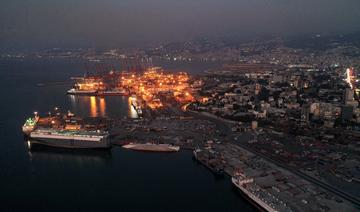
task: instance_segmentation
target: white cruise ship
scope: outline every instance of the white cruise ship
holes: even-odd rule
[[[263,211],[274,212],[278,212],[282,211],[291,212],[292,210],[283,202],[272,195],[267,191],[263,189],[255,183],[253,178],[251,177],[247,177],[243,174],[239,174],[233,177],[232,178],[232,183],[238,188],[239,188],[244,197],[246,198],[252,203],[260,210]]]
[[[68,148],[110,148],[111,146],[108,132],[98,131],[94,131],[72,130],[65,130],[43,129],[36,129],[30,133],[30,147],[32,143],[36,144],[40,144],[50,146]]]
[[[98,92],[95,90],[81,90],[73,88],[69,90],[68,89],[67,94],[74,95],[94,95]]]

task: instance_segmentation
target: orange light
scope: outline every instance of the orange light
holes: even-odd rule
[[[100,98],[100,112],[101,116],[105,117],[103,116],[105,116],[105,112],[106,106],[105,99],[104,98]]]
[[[95,117],[96,117],[97,109],[96,97],[92,96],[90,98],[90,116]]]

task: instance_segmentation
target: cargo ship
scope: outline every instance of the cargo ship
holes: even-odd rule
[[[193,149],[193,154],[194,158],[206,167],[214,174],[217,176],[219,176],[223,177],[225,173],[223,167],[218,164],[214,164],[210,162],[213,161],[208,158],[203,156],[202,151],[201,149],[197,148],[194,151]]]
[[[39,144],[49,146],[67,148],[110,148],[111,146],[108,132],[102,131],[96,131],[74,130],[67,130],[45,129],[36,129],[30,133],[29,140],[29,147],[33,144]]]
[[[288,207],[285,203],[278,199],[267,191],[255,183],[253,178],[251,177],[247,177],[242,173],[238,173],[233,177],[232,178],[232,183],[240,190],[242,195],[248,200],[257,208],[261,211],[275,212],[286,211],[292,211],[290,207]]]
[[[160,152],[176,152],[180,150],[180,148],[179,146],[175,146],[168,144],[161,144],[147,143],[141,144],[143,143],[130,143],[123,146],[122,147],[126,149],[128,149],[140,151]]]

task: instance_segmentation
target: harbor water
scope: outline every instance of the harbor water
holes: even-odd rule
[[[83,75],[83,69],[84,61],[62,60],[1,60],[0,65],[0,91],[1,99],[0,140],[1,144],[0,153],[0,211],[105,211],[109,210],[124,211],[255,211],[254,207],[243,198],[231,184],[230,178],[218,179],[204,167],[192,159],[192,152],[186,151],[170,154],[135,152],[115,147],[108,151],[80,150],[66,150],[50,148],[35,148],[29,151],[20,128],[27,117],[31,116],[35,110],[45,114],[55,106],[65,110],[69,109],[80,116],[101,116],[113,118],[130,117],[136,116],[129,106],[128,97],[75,97],[66,95],[66,90],[71,87],[70,77]],[[192,71],[188,64],[185,71]]]

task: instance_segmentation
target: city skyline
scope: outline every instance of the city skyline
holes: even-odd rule
[[[170,42],[189,39],[201,36],[215,37],[232,36],[241,39],[256,36],[291,36],[307,34],[345,34],[360,31],[360,25],[358,21],[360,15],[357,10],[360,6],[360,2],[355,0],[337,1],[333,0],[329,1],[321,0],[315,2],[311,1],[287,1],[261,0],[251,1],[247,0],[237,1],[228,0],[219,2],[202,0],[194,2],[188,0],[179,2],[158,0],[150,1],[139,0],[135,1],[117,1],[109,0],[100,2],[79,0],[55,2],[39,1],[35,2],[25,1],[7,1],[0,2],[0,45],[4,48],[14,48],[18,49],[33,48],[66,47],[99,47],[144,45],[161,42]]]

